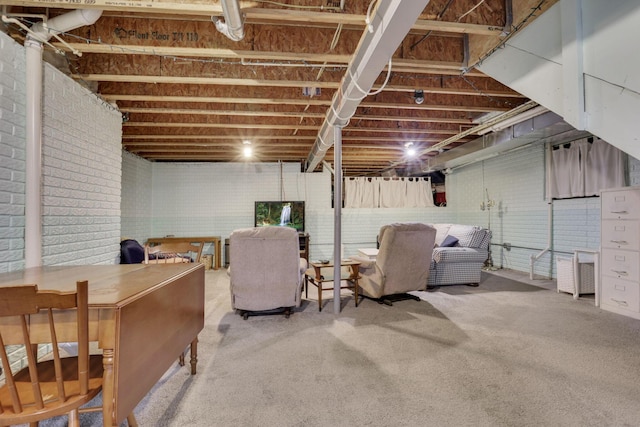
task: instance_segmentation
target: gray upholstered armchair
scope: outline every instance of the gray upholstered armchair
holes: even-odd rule
[[[300,257],[299,239],[297,231],[287,227],[272,226],[240,229],[233,231],[230,237],[230,265],[229,269],[231,298],[232,307],[246,319],[250,314],[267,314],[284,312],[288,318],[294,307],[300,307],[302,278],[307,266],[306,260]]]
[[[426,289],[429,273],[429,268],[437,229],[429,225],[418,223],[396,223],[381,227],[379,235],[380,247],[375,261],[357,257],[351,258],[361,262],[359,284],[364,296],[375,299],[380,303],[392,305],[392,301],[397,300],[411,298],[419,300],[419,298],[406,293],[408,292]]]

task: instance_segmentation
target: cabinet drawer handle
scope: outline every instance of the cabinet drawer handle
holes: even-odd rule
[[[613,298],[611,298],[612,301],[618,304],[626,307],[627,306],[628,306],[627,302],[622,300],[617,300]]]
[[[611,211],[611,213],[616,214],[628,214],[628,211],[624,210],[620,210],[622,211]]]
[[[625,276],[628,276],[628,272],[627,271],[623,271],[611,269],[611,271],[617,274]]]
[[[628,243],[627,241],[621,240],[610,240],[611,244],[612,243],[623,245],[627,245]]]

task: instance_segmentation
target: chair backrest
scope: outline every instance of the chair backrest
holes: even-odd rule
[[[270,226],[239,229],[232,232],[230,236],[230,276],[232,299],[232,307],[239,309],[252,311],[267,310],[283,307],[300,306],[300,289],[301,283],[299,238],[296,230],[288,227]]]
[[[396,223],[383,226],[380,230],[380,247],[376,260],[376,264],[384,274],[385,279],[383,295],[387,295],[425,289],[427,283],[436,233],[436,229],[430,225],[419,223]]]
[[[189,242],[163,242],[164,243],[155,246],[145,245],[145,250],[144,263],[147,264],[174,263],[189,262],[194,261],[200,263],[204,242],[199,242],[197,245]]]
[[[145,251],[144,247],[140,243],[133,239],[125,239],[120,242],[121,251],[121,255],[120,264],[132,264],[141,263],[144,261]]]
[[[68,412],[68,400],[71,394],[87,395],[89,391],[89,348],[88,285],[87,281],[77,282],[76,291],[71,293],[61,293],[53,291],[39,291],[36,285],[22,285],[0,289],[0,356],[5,376],[5,387],[9,390],[10,402],[2,401],[3,412],[0,416],[0,423],[4,425],[25,422],[36,416],[42,419]],[[68,342],[71,338],[78,343],[77,372],[72,375],[79,380],[78,390],[65,390],[63,383],[66,374],[62,373],[61,356],[58,347],[58,342]],[[38,344],[50,344],[55,375],[50,378],[42,374],[38,375]],[[16,370],[11,368],[7,345],[13,352],[22,351],[26,356],[28,369]]]

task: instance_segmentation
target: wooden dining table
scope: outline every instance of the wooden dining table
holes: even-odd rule
[[[123,265],[57,266],[36,267],[0,274],[0,295],[3,287],[25,284],[36,284],[41,290],[75,291],[76,281],[89,280],[90,340],[98,342],[98,347],[102,350],[104,370],[103,381],[103,426],[118,426],[146,395],[173,363],[175,363],[189,346],[191,374],[196,374],[197,354],[197,336],[204,326],[204,267],[201,263],[181,264],[154,265],[136,264]],[[31,316],[30,328],[44,327],[45,323],[38,320],[37,316]]]

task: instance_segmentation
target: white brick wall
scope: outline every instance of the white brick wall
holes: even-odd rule
[[[122,229],[129,230],[129,236],[134,235],[142,243],[149,237],[169,234],[182,235],[218,235],[225,239],[235,229],[254,225],[254,202],[258,200],[305,200],[306,230],[310,235],[310,249],[312,258],[330,257],[333,251],[333,210],[331,206],[331,174],[327,172],[307,174],[301,173],[299,164],[266,163],[262,164],[242,163],[186,163],[182,164],[152,163],[137,159],[144,164],[152,165],[152,207],[151,230],[135,226],[140,222],[134,216],[133,198],[138,190],[131,190],[129,183],[134,174],[127,165],[123,170],[123,206]],[[416,209],[343,209],[342,236],[346,255],[356,254],[359,247],[375,247],[377,233],[382,225],[397,221],[443,222],[447,217],[448,208],[436,208]],[[146,166],[136,165],[142,171],[146,181],[149,176]],[[279,174],[282,167],[282,180]]]
[[[43,117],[43,265],[78,264],[101,264],[116,262],[119,252],[120,224],[121,147],[121,114],[50,65],[44,64]],[[25,138],[25,49],[0,32],[0,89],[2,93],[0,108],[2,119],[0,127],[0,155],[2,162],[0,169],[0,271],[11,271],[24,267],[24,197],[25,167],[24,160]]]
[[[122,238],[131,238],[143,243],[148,236],[152,236],[152,163],[128,152],[122,151],[122,166],[121,221],[121,234]]]
[[[497,205],[491,209],[492,248],[494,265],[526,272],[530,269],[530,257],[546,248],[548,239],[549,207],[544,198],[545,179],[544,146],[539,144],[506,154],[456,170],[450,177],[447,187],[449,204],[456,212],[457,221],[488,226],[489,212],[480,210],[480,203],[486,200],[485,188]],[[598,248],[600,228],[600,203],[598,197],[577,199],[559,200],[553,201],[552,224],[553,254],[547,253],[535,264],[535,274],[546,276],[555,274],[554,256],[572,253],[575,248]],[[511,243],[511,251],[504,250],[501,243]]]
[[[25,154],[25,75],[24,71],[25,63],[24,49],[5,34],[0,32],[0,272],[13,271],[24,267],[24,254]]]
[[[448,206],[444,208],[387,209],[343,209],[342,226],[345,255],[353,255],[362,247],[375,247],[377,233],[382,225],[393,222],[411,221],[430,222],[452,222],[488,226],[490,213],[493,236],[493,261],[496,266],[529,272],[530,257],[547,247],[548,205],[544,198],[545,174],[543,145],[534,145],[529,147],[457,169],[447,178]],[[280,164],[180,164],[152,163],[137,158],[145,181],[149,179],[148,165],[152,165],[152,227],[142,229],[148,234],[135,234],[143,242],[149,236],[200,234],[220,235],[225,239],[233,229],[253,225],[254,200],[280,200]],[[333,211],[331,207],[331,175],[327,173],[301,174],[298,165],[283,164],[284,199],[306,200],[306,227],[311,237],[311,255],[313,259],[331,257],[333,252]],[[576,248],[597,248],[599,244],[599,198],[553,201],[553,242],[555,253],[544,255],[536,264],[535,273],[541,275],[555,274],[554,256],[567,254]],[[480,209],[487,193],[497,204],[489,211]],[[136,223],[123,209],[123,230]],[[123,191],[123,206],[135,205],[124,200],[128,190]],[[501,246],[505,241],[513,246],[509,252]],[[134,174],[125,174],[125,188],[129,186],[127,177]],[[640,164],[632,158],[629,165]]]
[[[119,253],[120,227],[121,169],[121,114],[89,91],[47,63],[44,71],[43,166],[43,265],[78,264],[105,264],[117,262]]]

